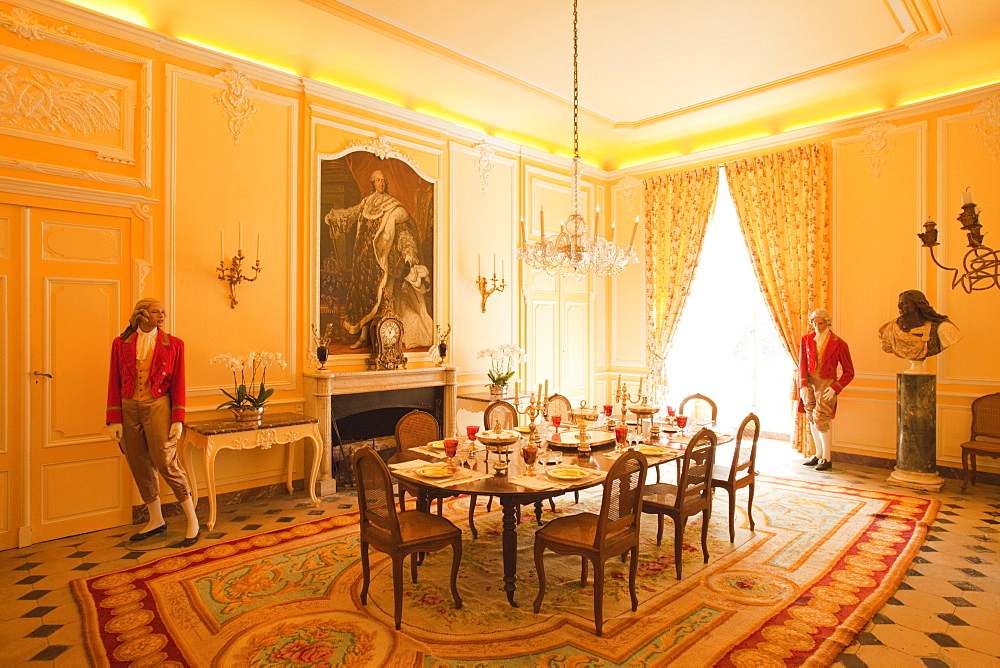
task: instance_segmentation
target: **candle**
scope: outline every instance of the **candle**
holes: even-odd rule
[[[520,242],[523,247],[526,238],[525,227],[525,221],[523,215],[520,219]]]
[[[537,393],[540,398],[542,397],[542,385],[543,384],[539,383]]]
[[[631,250],[633,246],[635,237],[637,232],[638,224],[638,217],[637,217],[630,240],[628,248]]]
[[[617,383],[616,394],[620,393],[621,387],[621,374],[619,374],[617,381]]]
[[[256,259],[259,260],[260,254],[260,233],[258,233],[257,238],[257,244]]]
[[[969,187],[966,190],[962,192],[962,202],[963,206],[974,203],[973,195]]]
[[[505,281],[504,280],[505,274],[504,261],[502,258],[501,263],[501,282]]]
[[[545,392],[544,396],[546,399],[550,396],[549,393],[549,386],[548,379],[546,379],[545,382]]]
[[[519,391],[519,381],[515,381],[515,390],[514,394],[515,402],[517,402],[518,401],[520,392]]]
[[[224,264],[225,260],[224,239],[224,230],[220,228],[220,262]]]
[[[642,395],[643,379],[643,377],[640,377],[640,379],[638,389],[638,394],[641,398]]]
[[[494,252],[493,259],[493,276],[495,279],[496,275],[496,256]]]
[[[541,234],[541,238],[544,244],[545,231],[544,226],[544,211],[543,207],[540,207],[540,218]]]
[[[616,222],[613,218],[611,229],[611,240],[613,244],[615,240],[616,226]]]
[[[242,221],[240,221],[239,224],[238,246],[238,250],[242,250],[243,248],[242,237]]]
[[[482,276],[481,267],[481,254],[478,254],[477,259],[478,257],[478,264],[477,277]]]

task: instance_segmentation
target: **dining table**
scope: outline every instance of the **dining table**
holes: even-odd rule
[[[542,502],[552,497],[601,485],[608,471],[621,453],[616,452],[614,438],[603,438],[606,433],[595,429],[595,440],[600,440],[602,444],[592,446],[590,453],[581,453],[552,443],[551,453],[561,452],[561,463],[536,464],[531,467],[524,463],[520,451],[527,443],[526,437],[511,446],[508,454],[500,454],[479,444],[468,459],[451,470],[440,466],[445,457],[441,441],[434,441],[425,446],[402,451],[390,457],[389,466],[392,475],[416,488],[418,509],[428,512],[431,498],[440,496],[443,490],[458,495],[494,496],[499,499],[502,511],[503,587],[511,606],[519,607],[515,597],[517,577],[517,527],[520,507],[533,503],[537,520],[541,524]],[[646,457],[651,468],[682,458],[686,443],[691,437],[664,432],[647,444],[635,445]],[[506,463],[506,469],[499,475],[496,464],[499,460]]]

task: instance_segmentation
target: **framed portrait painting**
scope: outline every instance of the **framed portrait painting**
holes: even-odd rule
[[[424,178],[406,161],[393,157],[382,158],[367,150],[353,150],[339,156],[319,159],[319,311],[321,332],[331,325],[330,354],[368,353],[370,349],[369,325],[376,316],[393,315],[403,324],[403,350],[426,351],[435,341],[434,313],[434,183]]]

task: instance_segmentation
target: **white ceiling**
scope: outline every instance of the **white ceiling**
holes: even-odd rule
[[[896,106],[919,99],[1000,81],[1000,0],[579,0],[581,153],[589,163],[612,168]],[[295,72],[508,139],[566,155],[572,145],[572,0],[73,0],[77,4],[139,22],[155,30]]]

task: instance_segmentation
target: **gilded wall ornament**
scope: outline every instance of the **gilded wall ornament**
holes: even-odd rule
[[[1000,161],[1000,92],[984,100],[974,108],[973,114],[984,114],[984,118],[974,125],[974,129],[983,141],[994,161]]]
[[[214,77],[227,86],[227,90],[222,91],[214,96],[215,102],[221,106],[228,119],[230,133],[235,143],[238,143],[251,115],[257,113],[258,109],[248,94],[248,90],[256,88],[255,84],[246,74],[233,70],[225,70]]]
[[[485,194],[488,189],[490,176],[495,168],[495,159],[496,155],[492,146],[483,140],[474,147],[478,152],[476,160],[476,165],[481,184],[481,190]]]
[[[71,130],[87,136],[100,132],[116,131],[121,127],[118,92],[112,89],[100,91],[84,87],[82,82],[65,80],[52,74],[29,68],[18,77],[20,67],[10,64],[0,67],[0,123],[10,126],[18,126],[31,130],[45,130],[66,135]]]
[[[895,147],[895,142],[888,137],[889,133],[896,130],[895,126],[883,121],[879,121],[866,126],[859,135],[865,143],[860,152],[868,158],[873,175],[876,179],[880,178],[880,174],[891,152]]]
[[[364,141],[358,141],[350,143],[347,150],[362,150],[372,153],[383,160],[390,158],[394,158],[402,160],[412,165],[410,158],[396,147],[384,136],[376,134],[375,138]]]
[[[627,175],[617,183],[617,189],[620,193],[625,206],[625,214],[630,218],[636,214],[635,208],[636,198],[643,196],[644,186],[644,182],[631,175]]]

